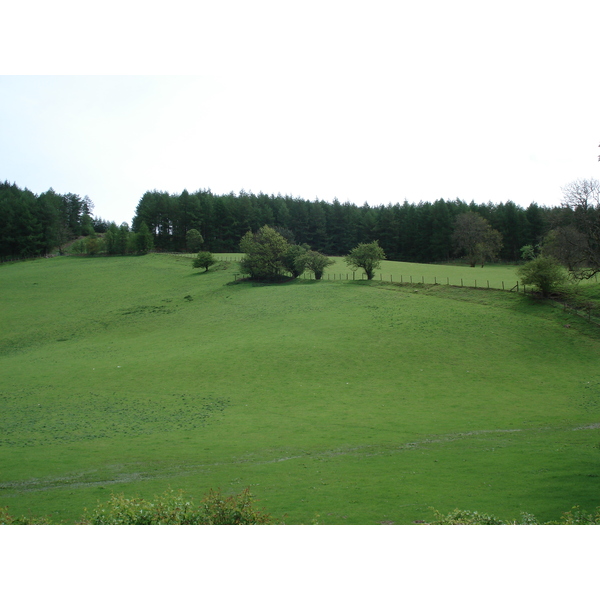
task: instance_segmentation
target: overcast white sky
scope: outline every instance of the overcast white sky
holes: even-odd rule
[[[145,190],[157,189],[175,193],[209,187],[216,193],[248,191],[373,205],[460,198],[466,201],[550,205],[560,203],[562,186],[577,178],[600,177],[600,93],[598,55],[600,4],[597,0],[560,2],[512,1],[318,2],[305,1],[131,2],[33,2],[21,0],[3,8],[3,30],[0,43],[0,177],[39,194],[52,186],[59,193],[71,192],[92,198],[98,217],[129,223]]]

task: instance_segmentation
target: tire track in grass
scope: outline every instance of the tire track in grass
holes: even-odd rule
[[[600,428],[600,423],[592,423],[571,427],[540,427],[529,429],[502,429],[459,432],[424,438],[419,440],[398,445],[369,445],[337,448],[313,452],[304,452],[292,455],[280,456],[268,459],[253,459],[248,456],[235,458],[231,461],[173,466],[147,471],[140,469],[134,471],[118,473],[111,477],[100,477],[94,480],[94,474],[98,470],[66,474],[55,477],[48,477],[4,482],[0,484],[0,490],[13,493],[3,494],[8,497],[27,493],[61,489],[71,489],[117,485],[140,481],[158,480],[175,476],[182,477],[193,476],[219,467],[245,464],[258,466],[278,463],[293,460],[320,459],[344,456],[369,457],[386,454],[393,454],[417,449],[429,444],[445,444],[474,437],[502,434],[548,431],[573,431]],[[108,466],[109,470],[127,470],[127,464]]]

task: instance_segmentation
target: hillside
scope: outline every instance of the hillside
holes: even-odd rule
[[[380,281],[325,280],[263,285],[235,281],[236,263],[223,263],[205,274],[191,268],[191,257],[153,254],[141,257],[59,258],[0,266],[0,503],[15,513],[52,514],[55,521],[73,522],[113,491],[150,497],[172,486],[199,497],[212,486],[234,494],[249,486],[265,510],[288,523],[409,523],[430,518],[432,506],[443,512],[457,507],[493,513],[502,518],[517,518],[522,510],[549,521],[576,504],[592,510],[598,503],[600,400],[600,335],[597,328],[556,308],[513,293],[434,285],[397,286],[396,275],[408,266],[384,262]],[[475,269],[482,282],[511,276],[488,267]],[[443,283],[459,271],[435,266]]]

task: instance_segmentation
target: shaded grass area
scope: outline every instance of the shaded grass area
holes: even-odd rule
[[[53,518],[71,523],[113,491],[150,497],[171,486],[199,496],[211,487],[235,494],[248,486],[268,512],[291,523],[407,523],[431,517],[430,505],[443,512],[457,507],[488,512],[509,520],[525,510],[544,520],[556,519],[575,503],[590,510],[598,504],[600,393],[598,328],[546,304],[516,294],[442,286],[403,286],[382,282],[299,281],[271,286],[232,282],[235,262],[205,274],[191,269],[191,257],[153,255],[94,259],[61,258],[0,267],[1,295],[0,501],[14,513],[53,514]]]

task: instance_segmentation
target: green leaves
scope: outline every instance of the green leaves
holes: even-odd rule
[[[199,251],[193,263],[193,268],[204,268],[206,273],[210,266],[211,266],[217,262],[212,253],[207,251]]]
[[[567,280],[567,273],[557,260],[551,257],[541,256],[528,262],[520,267],[517,272],[523,284],[536,286],[543,296],[548,296]]]
[[[192,253],[199,252],[204,242],[203,237],[197,229],[189,229],[186,234],[186,242],[187,250]]]
[[[125,498],[124,494],[112,495],[107,503],[98,505],[89,517],[84,518],[84,523],[96,525],[237,525],[270,524],[271,520],[270,516],[255,509],[253,498],[248,488],[238,494],[226,497],[223,496],[220,490],[215,491],[211,489],[198,506],[184,497],[183,492],[168,490],[155,498],[153,502],[138,498]]]
[[[344,260],[351,269],[355,270],[359,268],[363,269],[369,280],[373,279],[375,269],[379,268],[381,260],[385,260],[385,255],[383,250],[379,245],[378,240],[368,244],[360,244],[354,248]]]
[[[496,230],[492,228],[487,220],[476,213],[469,211],[458,216],[456,220],[453,236],[453,241],[457,252],[462,252],[472,268],[476,263],[481,262],[482,266],[486,261],[490,261],[494,259],[502,247],[502,235]]]
[[[265,225],[255,233],[247,232],[240,242],[240,248],[246,255],[241,262],[241,271],[254,279],[275,279],[283,275],[286,270],[283,259],[290,246],[289,242],[272,228]]]
[[[335,261],[316,251],[309,250],[298,256],[296,263],[297,264],[302,266],[302,270],[307,269],[313,272],[315,276],[315,279],[319,280],[322,278],[325,268],[335,263]]]

